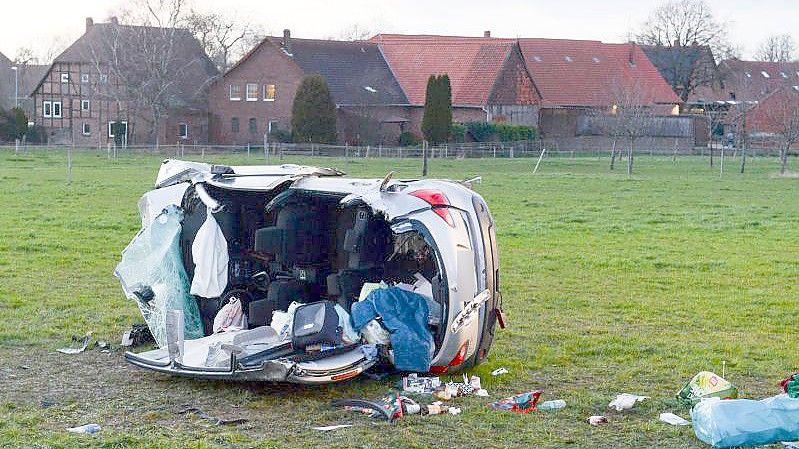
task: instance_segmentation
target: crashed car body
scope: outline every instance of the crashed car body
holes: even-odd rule
[[[127,297],[137,301],[161,348],[139,353],[127,352],[124,358],[134,365],[159,372],[200,378],[273,381],[318,384],[345,380],[361,374],[382,359],[391,360],[392,350],[360,342],[305,352],[269,328],[275,316],[301,304],[329,301],[349,313],[367,285],[424,282],[429,310],[429,330],[434,344],[429,355],[429,373],[443,374],[476,365],[486,359],[498,323],[504,327],[499,286],[499,264],[493,219],[482,197],[466,182],[437,180],[353,179],[336,170],[287,164],[275,166],[223,166],[167,159],[161,166],[154,190],[144,194],[139,203],[142,229],[123,253],[123,260],[115,272]],[[198,259],[199,234],[211,213],[225,241],[215,263]],[[214,333],[215,317],[232,298],[238,299],[246,321],[244,329]],[[186,337],[169,334],[163,313],[181,300],[185,305]],[[188,293],[188,281],[193,293],[202,268],[221,276],[223,285],[210,297]],[[248,340],[254,332],[267,339],[243,351],[235,345]],[[173,247],[176,263],[169,262],[170,249],[160,250],[156,240]],[[221,353],[222,362],[208,363],[213,351]]]

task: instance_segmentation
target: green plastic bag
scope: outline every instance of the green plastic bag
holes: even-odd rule
[[[686,406],[692,407],[704,398],[717,397],[724,399],[734,399],[738,397],[738,389],[731,383],[719,376],[711,372],[703,371],[695,375],[677,394],[677,399]]]

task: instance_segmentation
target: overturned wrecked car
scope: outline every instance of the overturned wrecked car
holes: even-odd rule
[[[166,159],[161,166],[154,189],[143,195],[139,203],[142,228],[125,250],[115,272],[127,297],[136,301],[159,347],[142,353],[126,352],[125,359],[134,365],[159,372],[200,378],[291,382],[317,384],[350,379],[378,364],[398,370],[443,374],[479,364],[487,357],[497,325],[504,327],[499,286],[499,265],[493,220],[483,199],[465,182],[433,180],[361,179],[348,178],[337,170],[288,164],[276,166],[225,166]]]

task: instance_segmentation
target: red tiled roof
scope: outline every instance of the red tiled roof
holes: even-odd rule
[[[511,48],[515,41],[508,39],[461,37],[426,35],[408,35],[378,34],[369,40],[379,44],[385,57],[411,104],[424,104],[427,81],[430,75],[448,74],[452,88],[453,104],[463,106],[481,106],[486,104],[496,79]]]
[[[639,94],[642,101],[649,103],[671,104],[680,103],[679,99],[638,45],[632,44],[611,44],[597,41],[531,38],[521,38],[519,43],[532,79],[541,93],[543,106],[608,106],[614,103],[613,94],[624,88],[645,89]]]

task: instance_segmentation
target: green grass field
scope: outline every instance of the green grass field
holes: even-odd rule
[[[475,187],[486,199],[498,224],[502,285],[509,328],[500,332],[487,363],[476,369],[493,400],[530,389],[544,389],[543,399],[565,399],[566,410],[519,415],[489,411],[486,398],[469,397],[454,401],[464,412],[458,416],[409,416],[390,425],[329,407],[329,400],[346,397],[377,397],[389,391],[394,380],[359,379],[340,385],[315,388],[218,383],[171,378],[126,367],[118,350],[106,355],[97,350],[69,357],[53,351],[69,343],[70,335],[88,332],[114,343],[132,323],[142,321],[135,304],[125,299],[112,272],[121,251],[139,228],[136,200],[152,186],[162,156],[128,155],[109,161],[104,154],[81,152],[74,156],[73,183],[66,185],[66,154],[59,152],[14,155],[5,150],[0,159],[0,447],[30,447],[334,447],[702,447],[691,430],[658,423],[658,413],[669,411],[689,417],[672,397],[698,370],[720,371],[726,360],[727,378],[739,387],[744,397],[758,398],[778,393],[777,381],[799,367],[796,326],[799,303],[799,177],[777,177],[777,159],[752,159],[744,176],[737,173],[730,159],[723,178],[700,157],[638,157],[635,176],[608,171],[606,158],[546,159],[533,177],[531,159],[431,160],[431,176],[461,179],[482,174],[483,183]],[[396,169],[400,177],[418,176],[420,162],[406,159],[287,159],[283,161],[337,167],[354,176],[377,177]],[[239,427],[218,427],[174,413],[185,403],[204,405],[209,413],[227,417],[246,416],[251,422]],[[609,412],[606,404],[623,391],[652,397],[628,412]],[[64,428],[97,421],[104,429],[95,436],[67,434]],[[348,422],[356,426],[324,434],[309,427]],[[595,428],[586,424],[586,417],[605,413],[611,423]],[[206,158],[219,163],[260,163],[242,156]],[[511,373],[494,379],[487,373],[504,365]],[[42,398],[56,402],[44,408]]]

